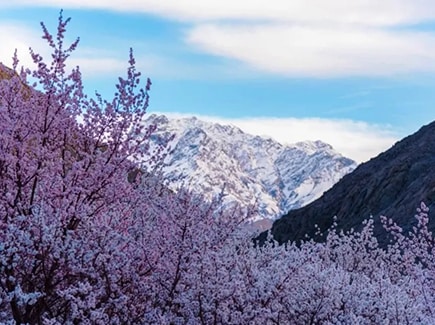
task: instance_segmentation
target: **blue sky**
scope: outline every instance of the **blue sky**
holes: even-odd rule
[[[130,47],[134,48],[138,68],[153,81],[149,112],[161,112],[174,116],[197,115],[209,120],[238,125],[247,132],[268,135],[282,142],[320,139],[330,143],[340,152],[362,162],[390,146],[396,141],[435,119],[435,2],[427,0],[352,0],[294,0],[244,1],[212,0],[125,0],[121,1],[47,0],[0,0],[0,30],[2,35],[0,62],[10,65],[12,52],[17,47],[22,64],[30,65],[27,48],[31,46],[44,54],[47,50],[42,40],[39,22],[43,20],[52,31],[56,25],[59,12],[63,7],[65,17],[72,17],[67,36],[72,40],[79,35],[80,45],[72,60],[72,64],[80,64],[88,93],[98,90],[108,98],[113,91],[118,75],[123,75]]]

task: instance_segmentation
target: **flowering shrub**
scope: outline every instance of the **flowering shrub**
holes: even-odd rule
[[[400,227],[382,217],[384,227],[394,239],[388,247],[380,247],[373,233],[373,220],[367,220],[361,232],[338,233],[332,228],[324,243],[308,241],[298,245],[291,243],[279,247],[271,238],[260,248],[241,225],[242,216],[238,209],[221,211],[218,201],[208,204],[182,189],[176,194],[163,187],[158,173],[143,175],[137,161],[157,160],[161,152],[150,152],[147,142],[154,128],[144,130],[141,121],[148,105],[149,80],[143,90],[138,89],[140,75],[135,69],[131,52],[127,78],[119,80],[118,92],[112,101],[89,99],[84,95],[79,67],[67,75],[65,62],[76,47],[77,42],[66,48],[63,42],[68,21],[60,15],[57,33],[53,37],[43,25],[44,38],[53,49],[52,63],[48,65],[39,54],[30,51],[38,69],[17,71],[18,61],[15,55],[13,70],[5,69],[0,86],[0,322],[14,324],[364,324],[430,324],[435,322],[434,238],[427,228],[428,210],[423,203],[417,214],[418,225],[411,234],[403,234]]]

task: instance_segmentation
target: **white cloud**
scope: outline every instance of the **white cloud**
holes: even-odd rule
[[[36,43],[35,40],[40,40],[40,35],[37,34],[32,30],[13,22],[2,22],[0,25],[0,30],[2,31],[0,51],[0,62],[3,62],[5,65],[10,66],[12,65],[12,57],[16,48],[17,54],[20,60],[20,64],[26,66],[31,66],[33,63],[29,53],[29,47],[33,48]]]
[[[232,65],[224,66],[216,63],[210,64],[199,64],[174,57],[148,52],[150,47],[136,42],[134,53],[138,70],[143,72],[143,77],[162,78],[204,79],[211,74],[217,78],[234,78],[245,75],[244,71],[235,69]],[[108,78],[115,80],[119,76],[125,76],[128,65],[128,48],[122,40],[114,39],[109,43],[111,47],[83,47],[80,43],[77,49],[67,61],[67,70],[79,66],[84,78]],[[51,50],[42,38],[42,32],[37,23],[34,29],[19,21],[2,21],[0,25],[1,36],[0,61],[8,66],[12,66],[12,59],[15,49],[17,49],[20,66],[34,67],[29,51],[29,46],[40,54],[49,62]],[[122,47],[117,45],[118,42],[122,43]]]
[[[406,23],[413,23],[435,18],[435,3],[431,0],[354,0],[350,1],[344,0],[270,0],[266,2],[262,0],[239,1],[229,0],[130,0],[117,1],[97,0],[15,0],[1,2],[0,7],[35,6],[49,6],[57,8],[94,8],[120,11],[141,12],[154,14],[173,19],[188,21],[233,20],[265,20],[287,22],[316,22],[353,23],[369,25],[394,25]]]
[[[175,118],[181,118],[185,117],[196,116],[200,119],[216,123],[234,125],[239,127],[245,132],[250,134],[270,137],[283,144],[289,144],[307,140],[315,141],[320,140],[333,146],[335,150],[348,157],[358,162],[364,162],[376,156],[380,153],[390,148],[400,138],[389,125],[377,125],[364,122],[350,120],[338,119],[304,118],[273,118],[269,117],[243,118],[226,118],[193,114],[167,113],[151,112],[157,114],[163,114]]]
[[[105,75],[116,76],[125,74],[127,64],[126,60],[122,60],[114,58],[106,57],[95,58],[91,57],[72,57],[69,61],[68,67],[71,68],[78,66],[80,67],[80,71],[88,77],[96,76],[101,77]]]
[[[410,72],[425,72],[429,70],[435,71],[435,35],[419,32],[390,31],[358,26],[311,26],[279,24],[242,25],[212,24],[200,24],[192,29],[187,36],[187,41],[204,51],[216,55],[236,59],[249,65],[268,72],[289,76],[335,77],[348,76],[382,76],[394,74],[402,74]]]
[[[271,0],[266,2],[262,0],[239,1],[229,0],[133,0],[116,1],[96,0],[17,0],[0,3],[0,7],[29,6],[49,6],[58,8],[99,9],[152,14],[170,19],[192,23],[187,29],[187,42],[194,45],[201,51],[239,61],[250,67],[271,73],[294,77],[386,76],[414,72],[435,71],[435,34],[406,31],[406,26],[435,20],[435,1],[431,0],[297,0]]]
[[[17,49],[17,54],[20,61],[19,65],[31,68],[34,67],[29,51],[30,47],[42,56],[49,63],[51,50],[41,37],[42,33],[40,29],[36,30],[28,27],[18,22],[13,21],[11,22],[4,22],[0,23],[0,30],[2,31],[0,51],[0,62],[8,66],[12,66],[12,59],[15,49]],[[82,73],[88,77],[110,75],[118,75],[125,73],[127,65],[127,55],[125,59],[118,59],[115,55],[99,49],[91,48],[83,48],[79,47],[78,51],[68,60],[68,68],[71,69],[79,64]]]

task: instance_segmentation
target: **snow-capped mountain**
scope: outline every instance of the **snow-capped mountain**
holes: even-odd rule
[[[320,141],[310,142],[302,142],[291,145],[283,145],[270,138],[250,135],[245,133],[237,127],[206,122],[195,118],[170,119],[163,115],[153,115],[144,120],[147,125],[155,125],[157,129],[152,136],[152,141],[160,143],[175,135],[169,143],[170,152],[166,158],[163,173],[169,187],[175,190],[181,186],[186,186],[195,192],[202,193],[209,199],[224,192],[224,204],[240,203],[243,207],[256,203],[258,207],[258,219],[268,218],[273,219],[291,210],[306,205],[319,197],[343,176],[356,168],[356,163],[334,151],[331,146]]]

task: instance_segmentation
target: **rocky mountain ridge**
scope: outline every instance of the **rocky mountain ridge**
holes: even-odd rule
[[[258,219],[273,219],[292,209],[302,207],[320,196],[346,174],[353,170],[356,166],[355,162],[339,154],[329,145],[320,141],[307,141],[285,146],[272,139],[247,134],[237,127],[206,122],[194,117],[178,119],[169,118],[163,115],[151,115],[145,121],[145,125],[155,125],[157,128],[151,139],[156,144],[167,141],[172,135],[176,135],[169,143],[171,150],[165,160],[163,175],[170,188],[175,190],[182,185],[189,187],[192,191],[205,194],[206,198],[211,198],[224,192],[224,204],[231,206],[237,202],[244,206],[256,203],[258,207]]]
[[[335,215],[338,230],[348,231],[353,228],[357,230],[361,228],[361,224],[363,220],[373,216],[375,224],[375,233],[382,245],[386,244],[388,239],[383,231],[379,216],[384,215],[394,220],[407,233],[416,225],[415,214],[417,209],[423,201],[430,209],[435,210],[435,175],[433,171],[435,167],[435,121],[421,128],[417,133],[405,138],[397,143],[390,149],[367,162],[360,165],[355,170],[344,177],[321,197],[304,207],[292,211],[273,223],[272,234],[279,243],[304,240],[306,235],[316,240],[321,240],[333,223]],[[429,226],[430,230],[435,230],[435,221],[432,217]],[[320,228],[320,232],[323,236],[318,236],[315,224]],[[267,234],[263,233],[259,238],[263,240]]]

